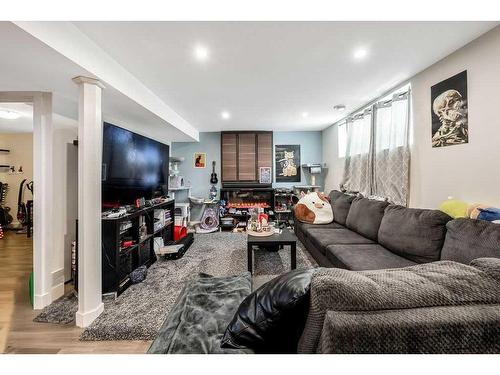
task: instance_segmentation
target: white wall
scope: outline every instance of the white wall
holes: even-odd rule
[[[73,140],[77,139],[78,131],[76,122],[54,115],[53,120],[54,124],[53,139],[53,171],[55,200],[53,210],[54,214],[53,223],[56,235],[54,243],[56,257],[51,260],[51,267],[53,286],[69,280],[71,275],[71,243],[76,237],[75,224],[78,206],[77,197],[77,175],[78,171],[77,154],[77,147],[72,144]],[[11,207],[11,214],[14,218],[14,223],[17,224],[17,202],[20,182],[24,179],[33,180],[33,133],[0,133],[0,148],[11,149],[10,154],[0,154],[0,164],[14,165],[18,169],[21,164],[24,170],[24,174],[16,174],[0,173],[0,180],[9,184],[10,190],[7,196],[6,206]],[[25,201],[33,197],[27,188],[24,194]]]
[[[410,206],[435,207],[449,196],[471,203],[478,202],[500,206],[500,125],[498,111],[500,107],[500,26],[417,75],[411,80],[413,95],[414,144],[412,150]],[[466,69],[468,76],[469,140],[468,144],[437,148],[431,148],[431,108],[430,87],[435,84]]]
[[[500,206],[500,175],[499,171],[500,151],[500,124],[497,113],[500,106],[500,96],[497,92],[500,88],[500,27],[497,27],[469,44],[410,79],[412,90],[412,106],[413,136],[410,185],[410,207],[435,208],[449,196],[471,203],[478,202]],[[431,86],[464,70],[468,71],[469,143],[441,148],[431,148]],[[326,191],[339,187],[343,172],[343,160],[337,158],[337,132],[336,125],[323,130],[323,160],[330,166],[326,180]]]
[[[325,185],[325,192],[329,192],[334,189],[338,190],[343,176],[344,159],[338,157],[338,127],[335,125],[329,127],[322,132],[322,158],[324,163],[326,163],[326,170],[327,170],[324,181]]]
[[[53,139],[54,153],[53,157],[54,195],[56,199],[54,203],[54,222],[56,238],[54,238],[55,254],[59,254],[63,255],[55,258],[52,266],[55,278],[60,277],[61,269],[64,269],[63,273],[65,281],[69,280],[71,276],[71,242],[76,239],[76,231],[75,222],[77,218],[78,208],[78,151],[77,147],[73,145],[73,140],[77,139],[78,133],[78,129],[76,123],[72,124],[63,124],[54,117],[54,126]]]
[[[22,180],[27,178],[28,182],[33,180],[33,133],[0,133],[0,148],[5,149],[9,149],[11,153],[5,154],[0,154],[0,164],[5,165],[14,165],[17,171],[21,165],[24,173],[20,174],[10,174],[4,171],[0,172],[0,181],[9,184],[9,191],[6,198],[6,206],[11,208],[10,214],[13,218],[13,225],[17,227],[19,223],[17,219],[18,199],[19,187]],[[24,189],[24,202],[32,198],[32,194],[28,189]]]

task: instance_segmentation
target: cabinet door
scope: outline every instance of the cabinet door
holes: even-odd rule
[[[238,180],[248,182],[257,180],[256,167],[256,133],[240,133],[238,137]]]
[[[222,172],[221,181],[226,182],[237,181],[237,134],[233,133],[223,133],[221,136],[221,143],[222,165]]]
[[[273,148],[272,141],[272,133],[257,133],[257,156],[258,162],[257,179],[260,180],[260,167],[271,167],[271,177],[272,175],[272,168],[273,162],[272,157],[273,151],[272,146]]]

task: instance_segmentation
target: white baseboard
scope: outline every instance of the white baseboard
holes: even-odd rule
[[[50,293],[44,293],[46,294],[38,295],[34,295],[33,307],[35,310],[42,309],[47,306],[52,302],[52,294]]]
[[[83,312],[77,311],[76,316],[76,325],[79,327],[86,327],[88,326],[103,312],[104,308],[104,304],[101,302],[99,306],[96,308],[92,310],[85,312]]]
[[[52,301],[54,301],[64,295],[64,289],[65,291],[64,283],[59,283],[59,284],[52,287],[51,295],[52,299]]]
[[[54,301],[58,298],[64,295],[64,268],[62,268],[55,271],[53,271],[51,275],[52,279],[52,286],[51,291],[52,297],[52,301]]]

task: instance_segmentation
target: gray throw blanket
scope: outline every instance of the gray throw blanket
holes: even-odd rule
[[[494,352],[500,350],[498,333],[500,320],[499,306],[493,306],[500,303],[500,259],[482,258],[472,262],[470,266],[450,261],[443,261],[413,266],[405,268],[355,272],[337,268],[321,269],[312,277],[310,309],[305,328],[298,347],[299,353],[331,352],[363,352],[374,353],[387,351],[402,352],[450,352],[444,347],[435,347],[432,351],[432,341],[419,343],[419,328],[423,338],[431,330],[435,340],[439,339],[439,331],[446,332],[446,322],[453,322],[453,315],[465,322],[474,322],[470,329],[475,330],[449,337],[444,340],[463,339],[470,335],[481,340],[481,348],[489,348]],[[414,340],[393,346],[380,346],[380,341],[388,342],[395,337],[388,336],[387,327],[399,325],[398,330],[406,330],[402,340]],[[454,310],[438,308],[445,306],[461,307]],[[481,329],[486,327],[488,337],[480,337],[485,334]],[[418,327],[424,321],[430,324]],[[472,340],[468,344],[473,346],[476,342]],[[361,349],[357,345],[365,345]],[[433,308],[427,310],[420,308]]]
[[[220,343],[226,328],[236,311],[242,300],[251,293],[251,276],[248,272],[242,275],[227,277],[213,277],[201,273],[199,279],[188,281],[160,330],[157,337],[147,353],[162,354],[180,354],[231,353],[245,353],[249,351],[230,349],[220,349]]]

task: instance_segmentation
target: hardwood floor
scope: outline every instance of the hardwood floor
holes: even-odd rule
[[[29,274],[32,270],[32,242],[26,236],[7,231],[4,238],[0,240],[0,353],[42,353],[46,354],[65,353],[145,353],[152,341],[108,341],[90,342],[78,341],[82,329],[75,326],[74,323],[66,325],[33,322],[33,318],[40,312],[32,309],[29,298],[28,285]]]

